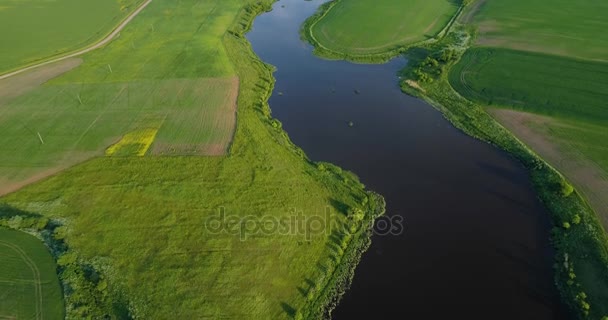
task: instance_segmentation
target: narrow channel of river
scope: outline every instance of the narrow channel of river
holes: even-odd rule
[[[397,73],[407,62],[402,57],[384,65],[361,65],[340,61],[326,61],[313,56],[311,47],[300,39],[299,28],[324,0],[282,0],[274,4],[274,10],[257,18],[251,31],[247,36],[257,54],[265,61],[277,67],[275,91],[270,100],[270,107],[292,139],[313,160],[334,163],[357,174],[368,188],[382,194],[387,202],[387,215],[402,215],[406,224],[401,236],[373,236],[372,245],[357,268],[352,286],[333,313],[333,319],[535,319],[567,319],[553,282],[553,254],[549,241],[550,222],[548,214],[536,197],[524,168],[500,150],[465,135],[449,124],[440,113],[424,102],[401,93],[398,87]]]

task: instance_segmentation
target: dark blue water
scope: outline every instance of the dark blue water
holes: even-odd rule
[[[314,160],[331,162],[356,173],[367,187],[383,195],[387,202],[387,215],[402,215],[406,224],[401,236],[374,236],[372,245],[357,268],[352,286],[332,315],[334,319],[374,318],[425,319],[566,319],[565,312],[553,283],[553,254],[549,241],[550,217],[537,199],[525,169],[505,153],[465,135],[453,127],[433,108],[420,100],[401,94],[396,73],[407,63],[402,57],[384,65],[359,65],[341,61],[326,61],[313,56],[311,47],[299,38],[299,29],[303,21],[315,11],[322,1],[282,0],[275,4],[273,11],[257,18],[248,37],[258,55],[265,61],[277,67],[275,92],[269,102],[274,116],[281,121],[292,140]]]

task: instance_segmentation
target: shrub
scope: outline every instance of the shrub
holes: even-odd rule
[[[560,183],[561,187],[561,194],[563,197],[567,197],[573,193],[574,189],[570,184],[565,181],[563,181]]]

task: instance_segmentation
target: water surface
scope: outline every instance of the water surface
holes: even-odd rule
[[[312,55],[312,48],[299,38],[299,29],[303,21],[315,11],[322,1],[283,0],[276,3],[273,11],[257,18],[248,37],[258,55],[265,61],[277,67],[275,91],[269,102],[274,116],[280,120],[293,141],[314,161],[328,161],[356,173],[367,187],[383,195],[387,202],[387,216],[401,215],[405,222],[405,232],[399,236],[374,236],[372,245],[357,268],[353,284],[333,314],[333,319],[375,318],[426,319],[566,319],[565,312],[553,283],[553,254],[549,241],[550,217],[537,199],[524,168],[505,153],[465,135],[453,127],[433,108],[420,100],[401,94],[396,73],[408,63],[402,57],[384,65],[361,65],[340,61],[322,60]]]

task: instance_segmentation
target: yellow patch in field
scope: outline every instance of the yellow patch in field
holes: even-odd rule
[[[105,156],[122,155],[129,155],[144,156],[154,141],[159,128],[146,128],[130,132],[124,135],[120,141],[106,149]]]

